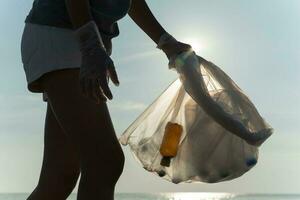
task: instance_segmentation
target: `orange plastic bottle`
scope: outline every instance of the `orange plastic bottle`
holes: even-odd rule
[[[160,164],[163,166],[169,167],[170,165],[171,158],[175,157],[177,155],[178,147],[183,130],[182,126],[176,123],[168,122],[165,128],[165,131],[161,146],[160,147],[160,152],[163,157]]]

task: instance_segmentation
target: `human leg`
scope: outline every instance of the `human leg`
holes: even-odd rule
[[[74,188],[78,179],[80,172],[80,165],[78,153],[74,146],[67,137],[65,132],[60,125],[56,119],[52,110],[49,104],[47,104],[47,108],[46,115],[44,131],[44,146],[43,161],[38,184],[34,190],[27,199],[30,200],[65,200],[70,194]]]
[[[115,185],[123,170],[124,162],[124,154],[116,136],[106,103],[102,102],[98,104],[82,95],[80,91],[79,82],[79,69],[68,69],[51,72],[43,78],[43,85],[48,97],[48,101],[58,120],[75,145],[77,145],[79,150],[81,167],[81,177],[78,192],[78,200],[94,199],[109,200],[113,200]]]

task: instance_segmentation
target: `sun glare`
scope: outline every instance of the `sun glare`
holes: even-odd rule
[[[196,53],[199,53],[203,51],[203,45],[202,41],[201,43],[199,39],[195,38],[186,38],[181,41],[183,42],[191,45],[193,49]]]
[[[231,197],[231,198],[235,196],[236,195],[224,193],[192,193],[186,192],[188,193],[172,193],[166,194],[166,197],[170,199],[171,200],[218,200],[227,199]]]

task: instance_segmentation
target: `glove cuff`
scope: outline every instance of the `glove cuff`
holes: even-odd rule
[[[100,47],[106,51],[103,41],[95,21],[92,20],[75,30],[75,35],[79,43],[80,49],[81,51],[86,53],[92,50],[94,46]]]
[[[161,49],[161,51],[164,45],[170,43],[174,43],[178,41],[171,35],[167,32],[164,32],[166,33],[162,34],[160,38],[156,48]]]

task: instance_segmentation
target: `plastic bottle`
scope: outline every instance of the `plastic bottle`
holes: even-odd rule
[[[169,167],[170,165],[171,158],[175,157],[177,155],[178,147],[182,133],[183,129],[182,126],[176,123],[168,122],[165,128],[165,132],[164,135],[160,149],[160,152],[163,157],[160,164],[163,166]]]

